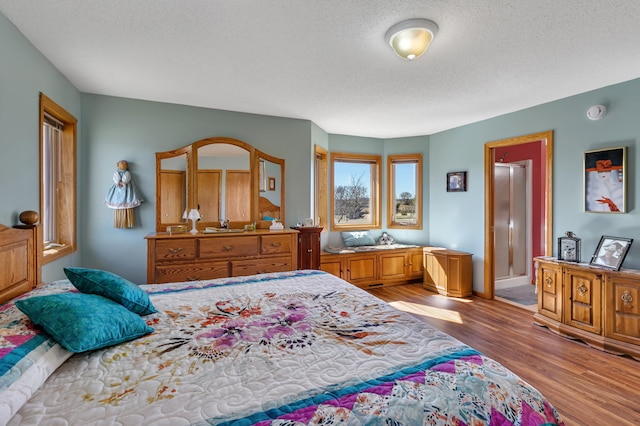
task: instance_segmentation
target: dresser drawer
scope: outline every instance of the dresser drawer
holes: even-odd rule
[[[204,233],[171,235],[167,233],[151,234],[147,236],[147,283],[183,282],[193,280],[205,280],[225,277],[251,275],[260,273],[296,270],[297,264],[297,231],[284,230],[276,232],[259,229],[251,232],[208,234]]]
[[[290,256],[283,256],[281,257],[275,257],[264,259],[241,260],[235,261],[231,261],[231,275],[236,276],[255,275],[253,274],[290,271],[295,269],[292,264],[292,260]]]
[[[183,265],[160,266],[156,267],[155,274],[157,283],[164,283],[190,281],[229,277],[229,262],[225,261],[219,262],[211,262],[194,264],[190,263]]]
[[[191,260],[196,258],[196,240],[192,239],[171,239],[167,240],[155,240],[155,259],[158,261],[172,261]]]
[[[253,256],[258,254],[258,244],[259,240],[258,236],[237,236],[233,237],[224,237],[206,238],[200,240],[200,258],[226,258],[244,256]]]
[[[291,253],[292,249],[291,244],[292,237],[288,235],[265,235],[261,237],[261,245],[260,250],[261,254],[272,254],[287,253]]]

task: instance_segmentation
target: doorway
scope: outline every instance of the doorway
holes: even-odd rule
[[[503,278],[507,275],[509,279],[523,270],[528,270],[528,278],[521,278],[530,284],[534,279],[533,257],[552,254],[552,206],[553,131],[539,133],[485,143],[485,225],[484,292],[478,296],[489,299],[495,299],[496,277]],[[499,189],[501,173],[504,169],[498,169],[498,178],[496,163],[526,164],[531,163],[530,204],[530,219],[525,231],[530,233],[530,251],[516,260],[511,252],[511,261],[506,262],[509,273],[505,275],[504,253],[502,248],[498,248],[497,244],[504,244],[502,240],[504,231],[500,222],[500,213],[496,207],[496,202],[504,196],[504,189]],[[513,170],[509,165],[509,174]],[[508,239],[509,231],[508,227],[506,234]],[[512,243],[511,250],[515,250]]]

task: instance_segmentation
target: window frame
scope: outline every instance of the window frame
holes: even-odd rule
[[[340,152],[331,152],[331,166],[331,204],[330,208],[331,226],[331,231],[339,231],[371,229],[381,229],[381,198],[382,156],[369,154],[359,154]],[[355,224],[337,224],[335,220],[335,166],[336,162],[364,163],[371,165],[370,188],[370,212],[371,222],[366,224],[357,223]]]
[[[55,226],[57,238],[54,246],[44,246],[43,257],[44,264],[77,251],[77,222],[76,218],[77,202],[77,157],[76,153],[77,139],[77,119],[44,94],[40,92],[39,107],[39,154],[40,160],[39,169],[40,177],[39,181],[40,189],[40,221],[44,225],[45,217],[45,177],[44,172],[45,162],[44,147],[45,141],[43,128],[45,121],[45,116],[48,115],[62,124],[62,130],[58,163],[56,170],[59,180],[56,185],[55,195],[56,199],[55,218]]]
[[[422,157],[422,153],[415,153],[413,154],[396,154],[387,156],[387,227],[390,229],[409,229],[422,230],[422,225]],[[395,170],[394,165],[399,164],[408,164],[406,163],[416,164],[416,178],[415,187],[416,193],[415,195],[416,223],[412,224],[396,221],[395,216],[395,204],[396,200],[395,187]]]
[[[325,226],[329,223],[327,218],[328,206],[328,196],[327,192],[328,186],[328,151],[320,146],[315,144],[314,149],[314,224],[317,226]]]

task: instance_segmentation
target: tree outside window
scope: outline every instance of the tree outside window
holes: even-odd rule
[[[332,189],[332,229],[369,229],[380,228],[380,186],[379,181],[381,160],[380,156],[340,153],[332,153],[331,161],[333,182]]]

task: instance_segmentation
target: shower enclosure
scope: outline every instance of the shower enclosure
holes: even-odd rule
[[[494,212],[495,239],[494,244],[495,279],[495,289],[507,288],[531,283],[530,275],[531,253],[531,236],[530,215],[531,195],[528,161],[514,163],[495,163],[494,168],[495,201]]]

